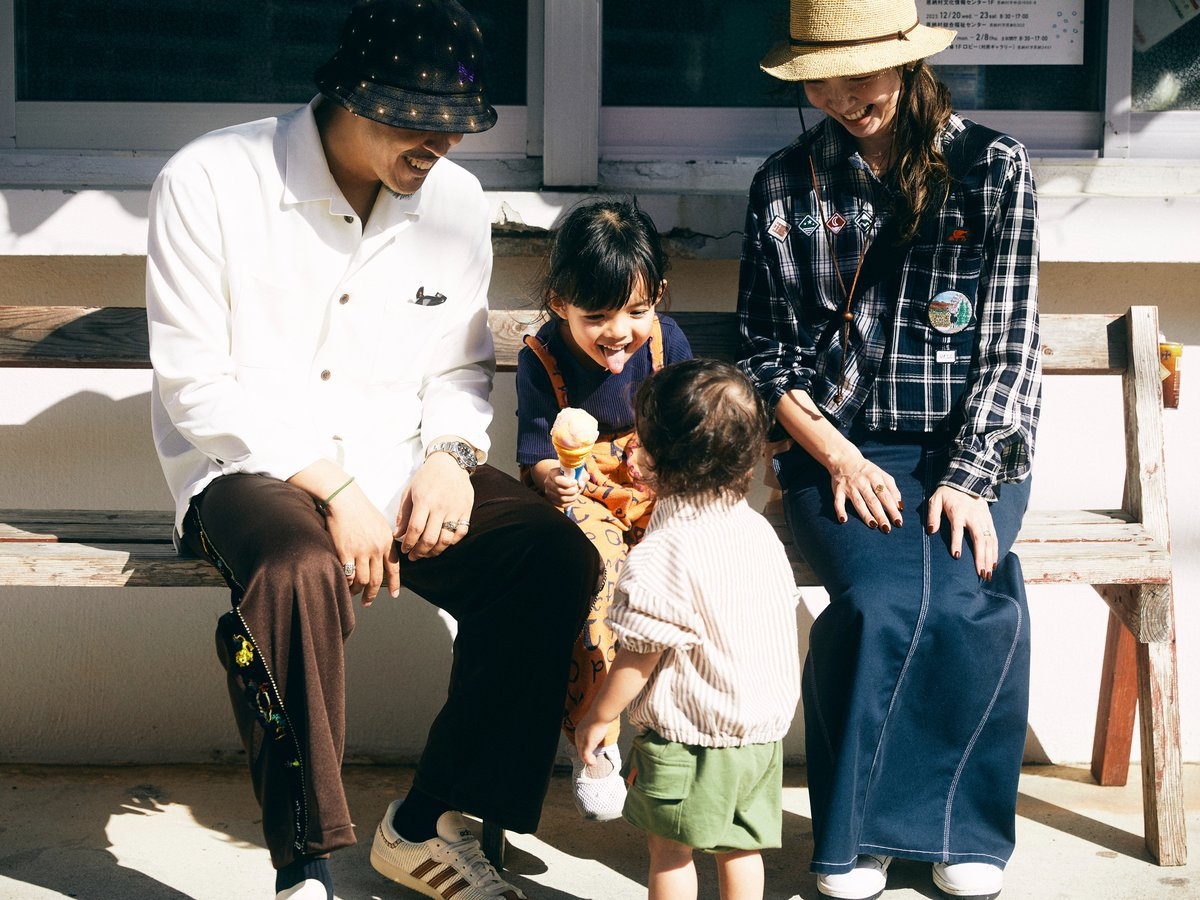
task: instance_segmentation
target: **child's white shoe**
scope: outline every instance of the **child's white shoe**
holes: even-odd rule
[[[620,771],[621,761],[618,745],[614,744],[599,749],[596,754],[598,763],[587,767],[577,756],[573,762],[574,795],[575,804],[584,819],[595,821],[607,821],[621,817],[626,794],[626,786]]]

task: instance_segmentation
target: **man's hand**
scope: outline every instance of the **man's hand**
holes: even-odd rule
[[[463,538],[469,528],[474,499],[474,492],[470,477],[448,453],[436,452],[431,454],[416,471],[403,494],[394,534],[400,546],[400,553],[412,560],[436,556]]]
[[[366,497],[356,484],[352,483],[342,490],[325,509],[326,525],[340,559],[354,572],[348,575],[352,593],[362,592],[363,606],[370,606],[385,580],[391,597],[398,597],[401,585],[398,551],[387,519]]]

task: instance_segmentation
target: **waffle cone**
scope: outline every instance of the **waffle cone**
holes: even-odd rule
[[[573,471],[583,464],[592,451],[595,444],[589,444],[576,448],[563,448],[555,442],[554,446],[561,466],[566,470]]]

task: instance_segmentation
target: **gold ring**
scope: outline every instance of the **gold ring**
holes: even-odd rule
[[[873,489],[877,495],[882,495],[886,491],[886,487],[882,484],[876,484]]]
[[[992,531],[988,530],[982,532],[982,536],[987,537],[989,537],[993,535]]]

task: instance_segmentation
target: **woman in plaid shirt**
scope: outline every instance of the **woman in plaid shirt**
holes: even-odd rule
[[[782,80],[798,82],[824,120],[764,163],[750,189],[740,280],[741,367],[758,387],[788,448],[773,458],[794,540],[828,589],[831,603],[812,627],[803,694],[818,887],[824,896],[856,900],[880,895],[892,857],[931,861],[935,887],[950,897],[995,898],[1014,844],[1016,794],[1026,728],[1029,656],[1028,616],[1020,563],[1011,550],[1027,504],[1029,470],[1040,401],[1036,199],[1026,150],[1014,139],[973,125],[951,113],[949,94],[922,59],[947,47],[955,33],[920,25],[913,0],[792,0],[790,39],[769,52],[761,68]]]

